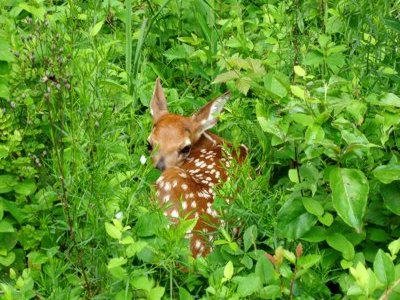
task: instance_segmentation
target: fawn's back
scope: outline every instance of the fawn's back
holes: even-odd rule
[[[218,116],[231,94],[226,93],[207,104],[191,117],[185,117],[168,113],[167,104],[159,79],[157,79],[150,107],[153,120],[153,129],[148,141],[152,154],[154,165],[163,172],[156,183],[156,192],[158,199],[164,210],[164,215],[169,216],[175,223],[180,218],[199,218],[192,232],[187,232],[187,236],[191,241],[191,250],[194,256],[205,255],[209,253],[211,241],[219,223],[218,213],[212,208],[215,195],[213,188],[220,182],[227,180],[227,169],[231,166],[232,155],[223,149],[228,146],[222,138],[207,131],[210,128],[216,124]],[[243,145],[238,153],[234,152],[233,156],[239,161],[243,160],[247,151]]]

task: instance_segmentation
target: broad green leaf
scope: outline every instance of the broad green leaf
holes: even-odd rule
[[[309,213],[310,213],[316,216],[322,216],[324,212],[324,210],[321,204],[316,200],[311,198],[307,198],[303,197],[302,199],[303,205]]]
[[[380,100],[380,104],[382,105],[389,106],[400,107],[400,97],[392,93],[386,93]]]
[[[150,292],[150,291],[154,285],[154,281],[146,276],[140,276],[138,277],[134,277],[131,281],[131,285],[136,289],[141,289]]]
[[[117,267],[119,267],[127,263],[127,259],[123,257],[117,257],[119,258],[114,258],[110,259],[109,264],[108,262],[107,268],[110,269]]]
[[[238,276],[234,278],[234,281],[238,283],[237,292],[241,297],[247,297],[253,294],[257,291],[262,288],[262,284],[259,277],[254,274],[251,274],[247,276]]]
[[[306,76],[306,72],[301,66],[297,65],[295,66],[294,67],[294,71],[296,75],[302,77]]]
[[[27,179],[22,182],[17,183],[14,187],[14,189],[17,193],[22,195],[27,196],[35,192],[36,190],[36,185],[34,181],[30,179]]]
[[[384,201],[385,206],[392,212],[398,215],[400,215],[400,181],[394,181],[389,184],[380,186],[380,190]]]
[[[277,77],[272,74],[267,74],[264,78],[264,85],[267,91],[271,93],[274,96],[281,98],[285,97],[287,95],[288,91],[284,83]]]
[[[374,271],[378,279],[386,286],[387,286],[395,280],[395,268],[393,263],[389,256],[380,249],[379,249],[375,257],[375,259],[373,265]]]
[[[353,244],[347,240],[347,238],[341,234],[337,233],[332,233],[334,234],[327,236],[326,240],[329,246],[338,251],[342,253],[343,257],[347,260],[352,260],[354,257],[355,253]]]
[[[398,253],[400,250],[400,237],[399,239],[392,241],[388,246],[388,248],[393,258],[395,258]]]
[[[11,223],[10,223],[6,220],[0,220],[0,233],[11,232],[15,232],[15,230]]]
[[[126,248],[126,254],[128,258],[132,257],[133,256],[137,253],[141,251],[143,249],[148,245],[147,242],[143,241],[138,241],[131,244]]]
[[[278,233],[280,237],[285,237],[291,239],[297,239],[302,237],[306,233],[316,224],[317,218],[311,214],[306,211],[302,203],[302,199],[291,199],[286,202],[278,212],[277,220],[278,222],[277,227]]]
[[[322,224],[329,227],[333,223],[334,219],[332,214],[328,212],[326,212],[323,216],[319,216],[318,219]]]
[[[311,254],[309,255],[305,255],[300,257],[297,261],[297,266],[303,269],[308,269],[320,262],[322,258],[322,256],[318,254]]]
[[[256,264],[255,271],[255,272],[258,276],[263,284],[270,284],[276,281],[277,279],[277,275],[275,270],[274,267],[269,259],[267,259],[263,254],[258,260]]]
[[[18,183],[17,178],[16,176],[12,175],[0,175],[0,193],[7,193],[12,191],[14,186]]]
[[[313,124],[309,126],[308,127],[305,133],[305,140],[307,144],[315,144],[323,141],[325,136],[325,133],[321,126],[317,124]]]
[[[104,21],[101,21],[97,23],[91,28],[89,35],[93,37],[97,35],[101,29],[104,23]]]
[[[247,77],[239,77],[235,82],[235,84],[237,88],[242,94],[247,95],[248,92],[251,86],[251,79]]]
[[[179,287],[179,300],[192,300],[194,299],[190,293],[184,288],[183,287]]]
[[[233,264],[230,260],[226,265],[224,269],[224,277],[229,280],[232,278],[234,270]]]
[[[183,59],[188,59],[193,52],[195,50],[191,46],[183,44],[184,45],[178,45],[174,46],[163,53],[163,54],[168,60]]]
[[[19,4],[19,7],[25,10],[30,13],[35,17],[43,21],[44,20],[44,16],[46,12],[45,8],[44,7],[39,5],[40,4],[34,5],[30,5],[27,3],[25,3],[29,1],[24,1],[24,2]]]
[[[309,98],[308,92],[302,87],[295,85],[291,85],[290,88],[293,95],[303,100],[307,100],[305,99]]]
[[[251,226],[245,230],[243,237],[245,252],[247,252],[252,245],[256,243],[257,235],[257,227],[254,225]]]
[[[343,220],[347,224],[357,230],[357,232],[361,232],[363,224],[363,219],[365,215],[366,211],[369,189],[368,181],[363,172],[355,169],[335,168],[330,173],[330,184],[332,191],[332,195],[333,205],[338,214]]]
[[[373,170],[373,175],[380,181],[385,184],[388,184],[396,180],[400,180],[400,164],[393,164],[391,165],[383,165],[379,166]]]
[[[152,288],[148,296],[148,299],[151,300],[158,300],[162,299],[163,294],[164,296],[165,288],[163,287],[158,286],[153,288]]]
[[[289,169],[288,174],[288,176],[291,182],[295,183],[299,183],[299,177],[297,171],[297,169]]]
[[[0,160],[8,156],[9,152],[9,147],[8,147],[4,145],[0,145]]]
[[[121,231],[117,229],[117,227],[110,223],[106,222],[105,224],[105,228],[108,235],[113,238],[118,240],[121,239],[122,234]]]
[[[326,238],[326,229],[320,226],[314,226],[311,230],[301,237],[302,240],[308,241],[313,243],[317,243],[325,240]]]
[[[303,62],[306,65],[317,65],[322,63],[323,61],[323,57],[321,53],[317,51],[311,51],[307,53],[305,58]]]
[[[314,121],[313,117],[307,114],[303,113],[294,113],[289,115],[290,119],[294,120],[295,122],[304,126],[308,126],[313,124],[314,122]]]
[[[9,253],[5,256],[0,255],[0,265],[2,265],[6,267],[10,266],[15,260],[16,256],[14,252],[7,252]]]

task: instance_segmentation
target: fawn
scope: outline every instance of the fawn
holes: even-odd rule
[[[216,124],[218,116],[226,102],[231,97],[228,91],[207,104],[190,117],[186,117],[169,113],[165,96],[159,78],[155,82],[154,92],[150,105],[150,109],[153,120],[153,127],[148,140],[149,149],[152,153],[154,166],[163,172],[156,182],[156,194],[161,205],[165,208],[164,215],[168,216],[173,222],[177,222],[179,217],[188,218],[199,218],[192,232],[187,232],[186,236],[190,241],[190,248],[194,257],[207,255],[210,251],[210,243],[220,222],[217,211],[212,208],[215,195],[213,187],[222,181],[228,180],[226,168],[229,168],[233,155],[239,163],[247,156],[247,148],[242,145],[238,151],[232,151],[232,155],[225,151],[223,145],[230,147],[222,138],[207,131]]]

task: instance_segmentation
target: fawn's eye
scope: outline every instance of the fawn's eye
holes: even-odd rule
[[[180,154],[185,156],[189,154],[191,149],[191,145],[188,145],[186,146],[179,151],[179,155]]]
[[[150,153],[153,149],[153,147],[150,142],[147,142],[147,148]]]

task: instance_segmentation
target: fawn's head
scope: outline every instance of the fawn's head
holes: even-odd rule
[[[218,115],[222,110],[224,105],[231,95],[228,92],[211,101],[190,117],[181,116],[169,113],[165,96],[159,78],[155,81],[154,93],[150,105],[151,114],[153,119],[153,128],[148,140],[149,148],[152,152],[152,156],[154,164],[158,169],[163,170],[167,168],[180,165],[185,158],[189,156],[192,148],[200,138],[204,131],[214,126],[217,122]]]

